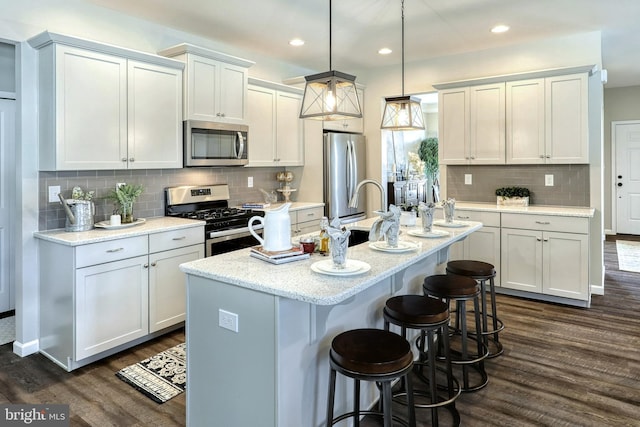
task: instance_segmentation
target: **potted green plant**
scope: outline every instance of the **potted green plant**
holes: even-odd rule
[[[529,204],[530,191],[527,188],[514,186],[515,187],[503,187],[496,189],[495,193],[497,197],[497,205],[516,206],[528,206]]]
[[[427,138],[421,141],[418,152],[419,157],[424,163],[424,172],[431,187],[427,186],[427,189],[431,188],[431,197],[433,202],[439,202],[439,184],[438,177],[439,173],[438,152],[438,138],[433,137],[431,138]]]
[[[110,192],[106,199],[114,200],[114,214],[121,214],[121,223],[130,223],[134,222],[133,209],[133,205],[137,198],[142,194],[143,190],[142,185],[137,185],[123,184]]]

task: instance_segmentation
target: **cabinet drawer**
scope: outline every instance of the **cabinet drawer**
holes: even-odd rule
[[[187,228],[152,234],[149,235],[149,252],[152,253],[184,247],[204,243],[204,226],[201,227],[195,227]]]
[[[580,217],[569,217],[549,215],[536,215],[518,214],[502,213],[502,228],[515,228],[536,230],[549,231],[554,231],[572,233],[588,234],[589,230],[589,219]]]
[[[320,220],[324,215],[324,207],[316,207],[314,208],[304,209],[296,211],[295,212],[297,216],[297,223],[300,224],[310,222],[312,221],[317,223],[319,229]]]
[[[126,259],[138,256],[147,255],[148,251],[148,239],[146,235],[90,244],[77,247],[75,253],[76,268],[80,268],[88,266]]]
[[[463,221],[474,221],[483,223],[483,226],[494,227],[500,227],[500,213],[498,212],[477,211],[461,210],[457,209],[455,213],[455,219]]]

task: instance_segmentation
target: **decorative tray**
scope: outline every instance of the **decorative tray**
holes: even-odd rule
[[[147,221],[143,218],[137,218],[131,223],[125,223],[118,225],[112,225],[111,226],[110,221],[102,221],[95,224],[93,225],[98,228],[110,229],[118,229],[127,228],[142,224],[146,222]]]

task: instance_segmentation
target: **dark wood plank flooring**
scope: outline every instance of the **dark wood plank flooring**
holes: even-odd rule
[[[605,296],[594,296],[590,310],[498,295],[499,315],[507,326],[501,337],[505,347],[505,355],[487,362],[490,381],[487,387],[479,392],[461,395],[457,403],[463,426],[640,426],[640,273],[619,272],[614,242],[609,237],[605,243]],[[163,404],[156,404],[115,377],[117,370],[184,341],[184,331],[177,331],[163,337],[75,371],[69,374],[39,354],[21,358],[12,353],[10,344],[0,346],[0,403],[69,403],[71,407],[71,426],[185,426],[185,393]],[[419,410],[419,427],[431,425],[428,412]],[[367,420],[362,427],[380,425],[377,420]],[[254,427],[250,426],[214,426],[219,427]],[[447,425],[444,416],[441,425]]]

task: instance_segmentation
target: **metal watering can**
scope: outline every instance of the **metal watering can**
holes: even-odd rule
[[[72,199],[64,199],[62,194],[58,194],[60,200],[63,206],[67,216],[65,224],[65,231],[77,232],[91,230],[94,226],[95,205],[92,201]]]

